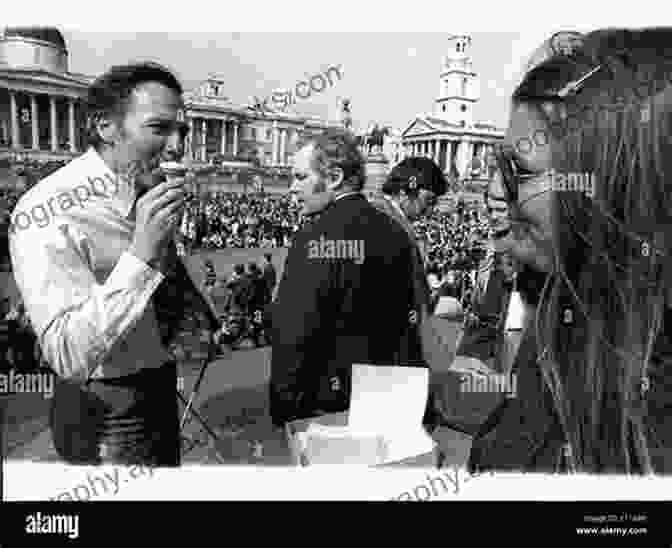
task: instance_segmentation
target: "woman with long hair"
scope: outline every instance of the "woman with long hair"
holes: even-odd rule
[[[536,344],[536,357],[514,366],[521,377],[538,375],[541,383],[519,381],[518,398],[539,401],[539,407],[520,402],[496,411],[475,440],[470,462],[473,469],[502,468],[541,471],[566,470],[590,473],[670,473],[672,466],[665,457],[672,440],[672,385],[664,376],[666,333],[672,330],[670,313],[672,198],[672,29],[655,28],[638,30],[605,29],[582,36],[575,33],[557,34],[541,47],[513,95],[511,119],[506,143],[497,153],[502,186],[509,211],[512,232],[498,244],[535,270],[547,274],[531,328]],[[506,452],[517,441],[502,439],[514,429],[504,423],[516,422],[523,431],[535,420],[539,423],[520,439],[524,451]]]

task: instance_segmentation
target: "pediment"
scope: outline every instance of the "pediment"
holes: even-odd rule
[[[420,118],[416,118],[402,134],[402,137],[409,137],[417,135],[423,135],[430,132],[436,131],[435,128],[426,121]]]

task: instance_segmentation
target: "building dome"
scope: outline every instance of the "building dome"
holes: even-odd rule
[[[64,73],[68,71],[67,48],[63,35],[56,27],[8,27],[0,37],[0,67],[40,69],[52,72]]]
[[[62,49],[67,51],[66,43],[62,34],[58,29],[50,27],[13,27],[5,29],[4,38],[23,38],[36,40],[49,43]]]

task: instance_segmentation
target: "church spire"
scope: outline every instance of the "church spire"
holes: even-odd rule
[[[473,70],[470,50],[471,44],[471,37],[466,35],[451,35],[448,39],[449,47],[448,54],[444,56],[440,74],[440,89],[436,104],[435,114],[439,117],[458,124],[462,122],[466,125],[470,125],[473,120],[473,108],[478,99],[478,82],[477,75]]]

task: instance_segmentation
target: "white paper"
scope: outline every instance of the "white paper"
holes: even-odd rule
[[[434,316],[451,316],[449,317],[457,316],[463,313],[462,307],[459,301],[452,297],[444,296],[446,297],[440,297],[434,311]]]
[[[313,465],[326,464],[330,465],[345,464],[372,466],[383,464],[388,457],[387,442],[382,436],[371,434],[366,435],[354,433],[347,427],[339,426],[325,426],[311,424],[307,430],[296,434],[296,439],[300,452],[307,457],[308,464]]]
[[[423,367],[377,366],[354,364],[352,372],[352,385],[348,427],[354,433],[376,433],[384,437],[388,446],[388,455],[384,462],[393,462],[418,456],[432,451],[436,444],[425,431],[422,423],[427,403],[429,388],[429,370]]]

